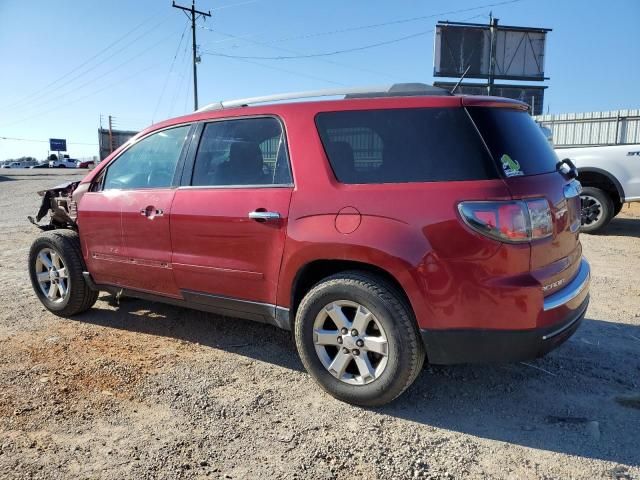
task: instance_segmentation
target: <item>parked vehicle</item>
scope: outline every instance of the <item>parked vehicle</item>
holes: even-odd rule
[[[602,230],[620,211],[624,203],[640,201],[640,144],[630,145],[596,146],[572,148],[556,148],[556,153],[559,158],[570,158],[577,167],[579,172],[579,180],[583,187],[581,196],[582,202],[583,232],[596,233]]]
[[[76,168],[76,166],[77,160],[69,158],[59,158],[61,159],[54,160],[50,160],[49,163],[49,167],[52,168]]]
[[[28,264],[34,291],[47,309],[65,318],[91,308],[101,290],[268,323],[293,331],[298,352],[306,369],[327,392],[344,401],[369,406],[385,404],[400,395],[420,373],[425,357],[433,364],[522,360],[541,356],[566,340],[578,328],[588,306],[590,270],[580,245],[580,187],[569,161],[559,165],[553,150],[520,101],[490,97],[455,96],[444,90],[413,83],[382,90],[355,89],[272,96],[212,104],[191,115],[169,120],[143,131],[101,163],[82,180],[41,192],[43,203],[34,224],[51,212],[47,230],[31,246]],[[344,94],[344,100],[269,102]]]
[[[91,160],[85,161],[87,160],[83,161],[78,160],[77,162],[76,160],[76,168],[94,168],[95,166],[95,162]]]
[[[11,168],[24,168],[24,165],[20,162],[9,162],[1,165],[2,168],[10,169]]]
[[[49,161],[45,162],[38,163],[29,167],[30,169],[49,168],[49,163],[47,162]]]

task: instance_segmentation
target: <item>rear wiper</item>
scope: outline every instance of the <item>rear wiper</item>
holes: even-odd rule
[[[565,158],[556,164],[556,170],[567,175],[570,178],[574,179],[578,177],[578,172],[577,168],[573,162],[569,158]]]

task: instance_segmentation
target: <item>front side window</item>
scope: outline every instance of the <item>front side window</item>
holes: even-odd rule
[[[124,152],[109,166],[104,177],[103,190],[126,189],[166,188],[172,185],[179,158],[190,128],[190,125],[160,131],[139,141]]]
[[[338,181],[349,184],[426,182],[497,179],[496,168],[473,124],[463,108],[416,108],[355,111],[325,112],[316,115],[316,125],[329,161]]]
[[[242,119],[218,121],[209,123],[205,126],[196,156],[192,181],[192,186],[233,186],[290,185],[292,180],[284,134],[280,122],[274,117]]]

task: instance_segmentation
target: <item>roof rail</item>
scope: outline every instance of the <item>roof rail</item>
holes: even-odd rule
[[[244,107],[256,104],[310,98],[341,96],[345,98],[369,98],[398,96],[451,95],[449,91],[445,89],[421,83],[400,83],[398,84],[368,87],[351,87],[336,89],[326,89],[298,92],[294,92],[240,99],[222,101],[209,104],[197,110],[199,112],[218,110],[237,107]]]

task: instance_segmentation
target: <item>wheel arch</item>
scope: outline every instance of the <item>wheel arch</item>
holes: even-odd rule
[[[348,271],[360,271],[372,274],[380,278],[395,290],[400,295],[415,317],[416,313],[405,287],[395,274],[388,270],[378,265],[361,260],[332,258],[334,259],[314,259],[309,261],[302,265],[297,269],[290,286],[289,296],[290,308],[289,319],[291,327],[293,327],[298,306],[303,298],[309,290],[321,280],[335,274]]]
[[[617,178],[610,173],[602,169],[595,167],[579,168],[579,175],[578,179],[584,187],[585,186],[599,188],[607,193],[611,198],[615,205],[623,203],[625,198],[624,190]]]

